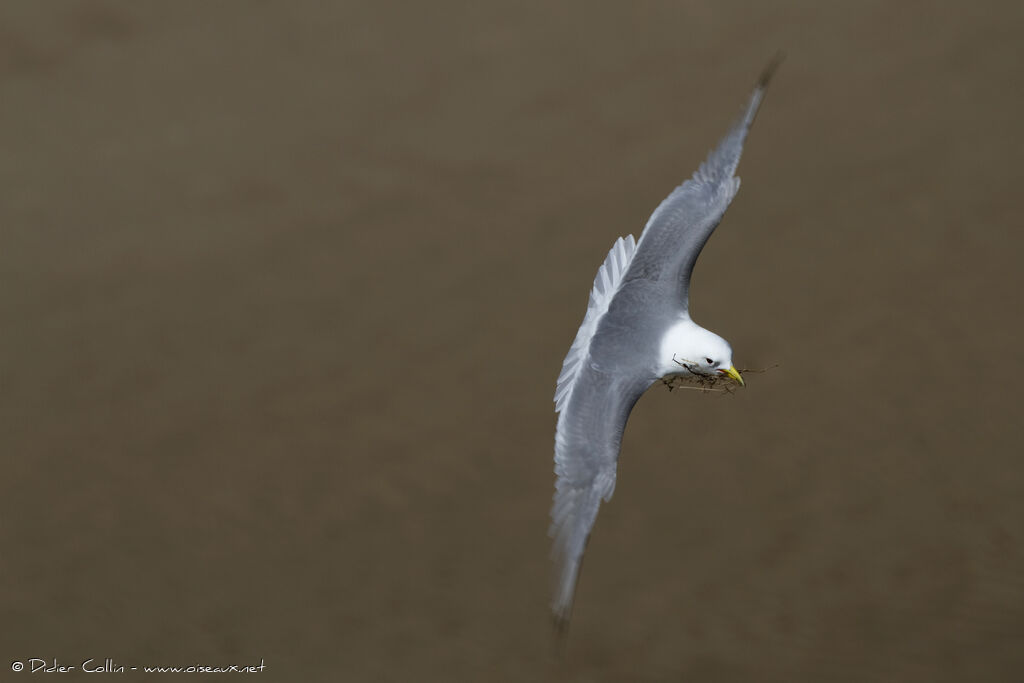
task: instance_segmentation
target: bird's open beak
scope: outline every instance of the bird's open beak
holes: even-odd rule
[[[734,366],[730,366],[729,370],[719,369],[718,372],[723,374],[729,377],[735,381],[742,386],[746,385],[739,372]]]

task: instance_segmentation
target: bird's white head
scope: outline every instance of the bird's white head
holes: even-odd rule
[[[733,364],[731,347],[727,341],[718,335],[701,327],[689,319],[684,319],[669,328],[662,339],[660,351],[659,377],[684,376],[688,375],[706,378],[729,377],[741,385],[745,383]]]

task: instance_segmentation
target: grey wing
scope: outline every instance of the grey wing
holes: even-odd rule
[[[611,498],[615,486],[617,461],[623,432],[630,412],[642,393],[651,383],[651,378],[640,373],[617,374],[601,371],[589,356],[577,379],[571,396],[559,415],[556,434],[555,470],[557,477],[550,532],[554,539],[552,555],[556,565],[555,586],[552,607],[556,619],[563,624],[568,623],[585,546],[595,522],[600,502]]]
[[[771,76],[780,61],[777,57],[763,73],[742,115],[693,176],[673,191],[652,214],[641,236],[627,279],[640,277],[663,284],[674,293],[681,294],[683,305],[688,307],[688,287],[694,265],[704,245],[720,221],[739,188],[740,180],[734,174],[739,162],[747,133],[754,120]]]

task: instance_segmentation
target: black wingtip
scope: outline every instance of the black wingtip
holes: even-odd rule
[[[778,67],[784,61],[786,56],[785,52],[780,50],[775,55],[763,71],[758,81],[757,87],[761,89],[766,88]]]
[[[569,627],[569,617],[564,615],[552,614],[552,654],[557,659],[564,659]]]

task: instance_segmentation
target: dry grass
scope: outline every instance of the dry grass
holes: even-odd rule
[[[688,372],[684,374],[663,377],[661,381],[672,391],[678,388],[700,391],[704,393],[714,393],[733,394],[741,386],[731,378],[723,374],[705,375]],[[779,366],[775,364],[766,368],[754,369],[739,369],[741,376],[750,373],[762,373]],[[685,363],[679,363],[685,367]]]

